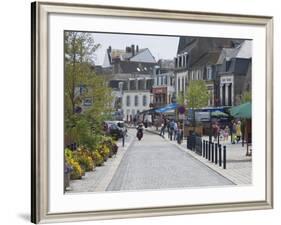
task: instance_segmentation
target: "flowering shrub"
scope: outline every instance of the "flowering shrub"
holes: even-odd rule
[[[77,163],[74,159],[70,159],[68,162],[69,164],[73,169],[73,170],[70,174],[71,179],[81,179],[83,172],[84,172],[78,162]]]
[[[103,157],[102,156],[99,152],[100,151],[96,150],[92,152],[92,158],[96,165],[99,166],[103,165],[104,161]]]
[[[110,151],[110,149],[104,144],[100,146],[98,150],[100,154],[104,159],[108,158]]]
[[[80,165],[73,157],[73,152],[69,149],[66,148],[65,151],[65,159],[67,163],[72,169],[71,173],[70,174],[70,178],[73,179],[81,179],[83,172],[84,172]]]
[[[74,152],[73,155],[74,159],[79,163],[81,167],[85,169],[85,171],[92,171],[94,167],[94,162],[89,151],[84,148],[79,148],[78,151]]]
[[[109,157],[113,157],[111,156],[117,153],[118,146],[116,145],[116,141],[114,141],[112,137],[108,137],[104,136],[101,142],[101,144],[107,146],[105,147],[109,149],[109,152],[107,156]],[[107,153],[107,150],[105,150],[106,152],[104,153]],[[104,148],[103,146],[102,148]],[[101,151],[103,151],[102,149]]]

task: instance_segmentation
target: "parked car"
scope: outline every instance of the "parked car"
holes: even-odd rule
[[[127,128],[126,129],[125,125],[123,121],[105,121],[106,127],[107,127],[107,131],[106,131],[108,134],[117,138],[122,138],[124,133],[126,136]]]

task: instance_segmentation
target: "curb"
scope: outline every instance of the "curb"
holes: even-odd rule
[[[135,139],[131,134],[131,139],[127,146],[126,147],[126,143],[124,147],[122,147],[122,142],[120,147],[119,145],[118,152],[115,159],[114,160],[110,166],[109,170],[105,176],[104,176],[95,189],[95,191],[100,191],[98,192],[105,191],[106,191],[107,188],[114,176],[124,156],[126,152],[131,146],[135,140]]]

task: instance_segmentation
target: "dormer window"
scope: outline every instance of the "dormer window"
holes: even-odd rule
[[[207,68],[207,80],[212,80],[212,68],[213,67],[209,66]]]

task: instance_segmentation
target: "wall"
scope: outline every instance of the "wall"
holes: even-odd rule
[[[2,2],[0,10],[1,20],[1,33],[0,37],[1,49],[0,59],[1,65],[1,87],[0,92],[1,100],[0,121],[1,127],[0,131],[1,149],[1,157],[0,166],[1,170],[0,199],[1,199],[0,224],[6,225],[9,224],[29,224],[30,200],[30,0],[11,0]],[[118,225],[129,224],[133,225],[148,224],[166,225],[175,224],[180,224],[199,225],[203,224],[214,225],[221,225],[225,224],[232,225],[246,224],[257,225],[269,225],[278,224],[276,220],[281,219],[281,203],[280,199],[281,181],[280,171],[281,145],[278,139],[278,132],[280,124],[281,102],[278,98],[281,94],[281,66],[279,62],[281,57],[280,38],[281,40],[281,18],[279,1],[273,0],[262,1],[260,0],[211,0],[187,0],[183,1],[179,0],[175,0],[171,1],[167,0],[158,1],[144,0],[137,1],[123,0],[82,0],[77,2],[146,7],[198,11],[221,12],[248,14],[273,15],[275,22],[275,70],[275,106],[275,167],[275,205],[274,210],[269,210],[238,212],[220,213],[167,217],[145,218],[137,219],[105,221],[94,222],[68,223],[65,224],[101,224],[106,225],[111,224]]]

